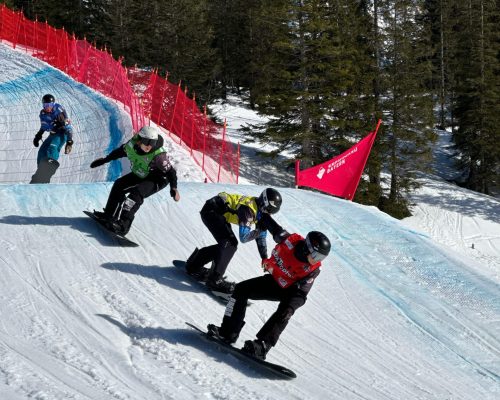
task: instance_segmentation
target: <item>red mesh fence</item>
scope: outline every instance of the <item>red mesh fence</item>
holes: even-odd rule
[[[69,75],[74,79],[123,104],[132,119],[134,131],[149,123],[149,119],[166,130],[171,137],[190,151],[191,155],[212,182],[238,183],[239,148],[227,140],[225,135],[226,127],[214,123],[206,116],[206,112],[200,112],[195,101],[187,96],[187,91],[152,72],[133,68],[128,70],[122,66],[122,59],[116,60],[107,50],[99,50],[86,41],[77,39],[61,29],[52,28],[49,24],[27,20],[21,12],[14,12],[2,4],[0,8],[0,40],[4,40],[14,47],[20,45],[35,57],[44,61]]]
[[[180,83],[176,85],[161,77],[155,72],[147,73],[137,69],[128,69],[128,77],[137,94],[141,90],[143,90],[139,96],[146,116],[153,122],[167,130],[170,136],[182,146],[189,150],[196,163],[200,165],[209,180],[213,182],[220,182],[237,183],[239,167],[239,149],[225,137],[225,127],[214,123],[207,117],[206,112],[201,112],[198,108],[194,98],[190,99],[187,95],[187,90],[182,88]]]

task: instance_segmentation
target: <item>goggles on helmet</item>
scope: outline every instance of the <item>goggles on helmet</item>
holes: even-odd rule
[[[139,138],[140,143],[146,146],[155,146],[157,141],[156,139],[151,139],[140,137]]]
[[[49,102],[51,103],[42,103],[43,105],[44,110],[46,108],[53,108],[55,104],[54,102]]]
[[[323,254],[316,250],[312,244],[309,239],[309,237],[306,237],[306,244],[310,255],[315,262],[319,262],[324,260],[327,256],[328,255]]]
[[[273,204],[271,204],[267,197],[266,191],[265,190],[262,194],[262,204],[261,211],[271,214],[275,213],[278,211],[276,206]]]

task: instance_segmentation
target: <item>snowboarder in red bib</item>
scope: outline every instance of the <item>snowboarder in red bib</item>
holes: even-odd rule
[[[175,201],[179,201],[180,197],[177,187],[177,176],[175,168],[171,164],[163,144],[163,138],[154,127],[145,126],[126,143],[114,150],[107,156],[93,161],[89,167],[94,168],[119,158],[128,157],[131,163],[131,172],[117,179],[114,183],[107,202],[103,212],[95,211],[94,215],[107,222],[108,228],[121,235],[126,235],[129,231],[136,213],[143,203],[144,199],[158,192],[170,184],[170,195]]]
[[[292,316],[298,308],[305,304],[309,292],[320,271],[321,262],[326,258],[330,251],[331,245],[329,240],[323,233],[315,231],[309,232],[305,238],[298,234],[289,234],[285,230],[279,235],[283,239],[274,248],[271,256],[262,262],[263,269],[270,274],[243,281],[237,284],[226,307],[224,316],[220,327],[208,324],[208,334],[216,337],[229,344],[235,343],[245,323],[244,319],[248,300],[267,300],[279,302],[277,310],[267,321],[257,334],[255,340],[247,340],[242,350],[257,358],[265,359],[267,353],[277,342]]]
[[[200,212],[202,221],[212,234],[218,243],[213,245],[195,249],[186,262],[186,272],[199,280],[206,282],[206,286],[213,291],[229,294],[234,290],[235,283],[225,280],[224,275],[229,263],[237,250],[238,242],[230,224],[239,225],[239,241],[244,244],[255,240],[262,260],[268,257],[266,241],[267,230],[273,235],[282,231],[282,229],[271,216],[279,211],[282,203],[282,198],[279,192],[272,188],[267,188],[257,197],[222,192],[207,201]],[[209,263],[213,263],[210,269],[203,266]]]

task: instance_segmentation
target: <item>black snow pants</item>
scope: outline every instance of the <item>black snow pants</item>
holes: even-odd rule
[[[136,213],[143,203],[144,199],[156,193],[164,188],[168,185],[168,180],[162,179],[155,179],[156,177],[151,177],[141,178],[133,173],[129,173],[117,179],[113,184],[105,209],[105,213],[118,219],[129,228]]]
[[[277,309],[265,323],[256,336],[259,340],[263,340],[268,346],[274,346],[287,325],[291,317],[295,312],[299,308],[306,302],[306,296],[295,284],[285,289],[281,288],[270,273],[262,276],[243,281],[237,284],[233,293],[226,307],[225,313],[220,331],[223,336],[229,337],[233,334],[238,335],[244,324],[246,309],[248,300],[262,300],[275,301],[279,302]]]
[[[223,215],[226,210],[226,205],[219,195],[207,200],[200,213],[202,221],[212,234],[218,244],[209,246],[199,249],[191,263],[193,270],[198,270],[208,263],[213,262],[212,270],[209,279],[217,279],[223,277],[230,261],[237,250],[238,242],[230,225]]]

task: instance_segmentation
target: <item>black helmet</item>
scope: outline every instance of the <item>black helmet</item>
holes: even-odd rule
[[[54,103],[55,101],[55,99],[53,95],[49,94],[45,94],[42,98],[42,104],[45,103]]]
[[[261,211],[266,212],[270,214],[274,214],[279,211],[282,203],[282,198],[279,192],[272,188],[266,188],[261,194],[257,200],[258,207]]]
[[[329,240],[323,233],[316,231],[312,231],[307,234],[306,238],[306,242],[307,248],[314,261],[317,262],[324,260],[328,255],[331,248],[331,244]]]

